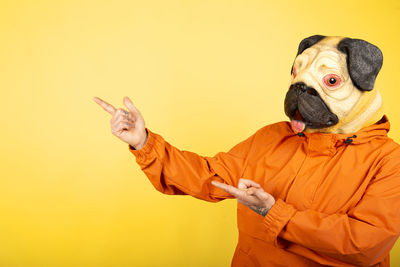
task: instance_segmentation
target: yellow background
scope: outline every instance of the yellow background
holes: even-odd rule
[[[155,190],[137,165],[126,144],[111,134],[109,122],[111,117],[92,100],[95,95],[121,108],[122,98],[128,95],[145,118],[146,125],[176,147],[209,156],[229,149],[265,125],[285,119],[283,101],[290,82],[290,70],[299,43],[303,38],[316,34],[345,36],[364,39],[380,47],[384,56],[384,63],[375,85],[382,93],[391,126],[390,136],[400,142],[399,72],[400,52],[400,1],[394,1],[313,1],[102,1],[0,1],[0,124],[0,165],[0,266],[229,266],[237,240],[236,217],[236,200],[228,200],[213,204],[185,196],[166,196]],[[400,244],[391,251],[393,266],[400,265]]]

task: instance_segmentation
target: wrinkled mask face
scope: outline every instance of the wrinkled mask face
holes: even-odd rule
[[[343,40],[359,40],[340,37],[313,36],[303,40],[299,47],[298,55],[296,57],[292,69],[292,77],[291,84],[285,98],[285,113],[290,118],[293,128],[298,132],[304,131],[309,132],[333,132],[340,127],[341,122],[346,122],[346,118],[350,115],[352,111],[360,101],[365,91],[372,91],[371,85],[367,88],[364,83],[364,87],[356,86],[354,82],[359,71],[365,71],[354,69],[351,74],[348,68],[350,67],[349,62],[348,49],[343,48],[344,44]],[[364,79],[361,75],[358,79]]]

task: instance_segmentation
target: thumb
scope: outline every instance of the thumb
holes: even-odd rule
[[[253,194],[256,195],[259,199],[264,200],[268,200],[270,197],[270,195],[263,190],[261,189],[256,189],[258,190],[253,190]]]
[[[134,106],[132,102],[129,98],[130,97],[125,96],[123,100],[124,105],[128,108],[128,110],[132,112],[135,116],[136,117],[142,117],[138,109]]]

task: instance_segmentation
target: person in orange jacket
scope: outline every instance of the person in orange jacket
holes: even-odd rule
[[[128,144],[129,151],[136,157],[136,161],[156,189],[164,194],[177,195],[187,194],[199,199],[215,202],[231,198],[238,199],[237,211],[239,238],[231,266],[389,266],[389,253],[399,236],[400,230],[400,146],[386,135],[390,128],[388,117],[383,113],[381,96],[374,86],[376,77],[382,65],[383,58],[380,49],[364,40],[341,37],[330,37],[315,35],[301,41],[292,69],[292,81],[285,99],[285,113],[291,119],[264,126],[227,152],[220,152],[210,157],[179,149],[166,142],[163,137],[147,128],[141,114],[128,97],[123,98],[128,110],[118,109],[97,97],[93,99],[112,115],[111,124],[112,133]]]

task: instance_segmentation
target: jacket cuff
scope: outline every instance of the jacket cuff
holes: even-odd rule
[[[137,150],[132,146],[129,143],[128,146],[129,150],[136,158],[138,162],[141,161],[145,161],[146,157],[150,154],[155,143],[155,138],[156,140],[155,134],[146,127],[145,129],[147,133],[147,140],[145,144],[141,149]]]
[[[296,213],[296,209],[291,205],[286,203],[281,199],[277,199],[275,203],[271,208],[266,215],[263,220],[263,224],[266,230],[267,234],[265,237],[267,242],[273,243],[274,247],[281,247],[281,248],[286,246],[284,240],[278,238],[279,233],[280,233],[289,221],[294,215]]]

